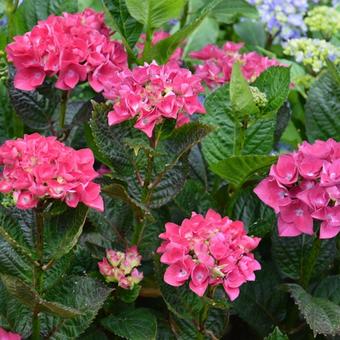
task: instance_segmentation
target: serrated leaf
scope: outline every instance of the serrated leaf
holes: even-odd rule
[[[267,336],[264,340],[289,340],[288,336],[280,331],[279,327],[275,327],[274,331]]]
[[[313,241],[313,237],[307,235],[303,235],[292,238],[279,237],[276,231],[272,237],[272,251],[273,257],[280,271],[285,276],[297,280],[301,279],[305,271],[309,269],[306,268],[308,259],[312,250]],[[336,255],[336,248],[334,238],[329,240],[321,240],[320,251],[315,264],[313,268],[312,277],[316,277],[329,268],[330,265],[333,261]]]
[[[273,230],[273,227],[276,227],[276,217],[272,209],[266,205],[256,198],[256,196],[253,192],[253,187],[241,191],[238,196],[232,208],[232,215],[233,219],[243,221],[245,227],[248,231],[248,234],[253,236],[264,237]]]
[[[37,90],[33,91],[23,91],[19,90],[14,87],[13,78],[11,77],[8,82],[8,91],[11,102],[16,112],[26,125],[33,129],[38,130],[45,130],[49,128],[51,119],[54,111],[57,104],[58,98],[58,91],[52,90],[48,92],[50,93],[46,96]],[[15,72],[11,72],[12,75]]]
[[[41,321],[43,332],[49,335],[52,340],[70,340],[79,337],[89,326],[92,322],[108,296],[112,291],[100,282],[89,277],[72,276],[64,278],[64,281],[47,292],[46,299],[53,300],[59,303],[67,305],[82,312],[82,315],[76,317],[71,319],[63,319],[45,314],[41,316]]]
[[[128,148],[124,147],[123,140],[132,136],[132,125],[128,122],[112,126],[108,126],[108,120],[107,115],[109,111],[109,107],[104,104],[95,103],[93,109],[94,109],[90,123],[91,128],[94,141],[102,154],[111,161],[111,166],[119,173],[126,175],[131,174],[132,170]]]
[[[317,286],[313,294],[314,296],[324,298],[329,300],[333,302],[338,305],[340,305],[340,275],[335,275],[333,276],[329,276],[323,279],[322,280]]]
[[[17,300],[9,294],[1,280],[0,281],[0,327],[10,330],[19,334],[24,338],[28,338],[31,334],[32,320],[32,312],[27,307],[23,305]]]
[[[128,9],[130,13],[136,20],[145,25],[150,29],[159,27],[166,22],[171,19],[177,18],[181,12],[186,0],[125,0]]]
[[[53,261],[53,262],[59,259],[69,252],[76,244],[82,232],[88,211],[88,207],[80,203],[77,208],[72,209],[68,209],[63,214],[59,214],[45,219],[45,231],[44,235],[45,249],[45,253],[48,260],[47,262]]]
[[[192,321],[184,319],[179,318],[175,315],[171,315],[170,320],[171,327],[176,336],[176,339],[181,340],[183,340],[202,339],[203,336],[198,330],[195,326]]]
[[[340,334],[340,307],[334,303],[330,301],[325,299],[312,296],[308,293],[300,286],[296,284],[286,284],[287,289],[295,301],[295,302],[310,328],[311,328],[315,337],[317,334],[330,335],[336,335]]]
[[[253,114],[258,114],[259,110],[254,101],[252,93],[248,84],[241,71],[240,64],[236,61],[233,65],[230,83],[230,99],[232,108],[234,113],[239,117],[241,117]]]
[[[101,321],[102,326],[116,335],[129,340],[151,340],[156,339],[157,327],[157,321],[155,317],[147,308],[143,308],[130,309],[132,310],[123,311],[117,314],[112,314],[107,317]]]
[[[265,93],[268,103],[265,108],[263,113],[272,114],[276,113],[286,100],[288,96],[289,91],[290,77],[290,68],[281,66],[275,66],[269,68],[263,72],[261,74],[251,85],[258,88],[261,92]]]
[[[48,313],[59,316],[63,318],[72,318],[81,315],[81,312],[73,308],[65,306],[61,304],[56,302],[48,301],[39,296],[39,295],[33,288],[17,278],[9,275],[4,274],[0,274],[1,279],[9,293],[19,300],[23,304],[33,310],[36,308],[43,312]]]
[[[251,154],[260,155],[266,155],[272,151],[274,142],[275,119],[262,118],[257,120],[257,121],[248,127],[245,133],[245,137],[242,152],[242,154],[247,155],[253,155]]]
[[[279,288],[281,281],[277,272],[270,266],[263,265],[261,271],[256,272],[256,282],[248,282],[241,287],[240,296],[233,302],[233,307],[239,317],[247,323],[259,333],[262,337],[267,335],[277,325],[285,318],[287,301],[286,296]]]
[[[113,22],[114,27],[117,32],[124,38],[129,46],[130,46],[132,49],[138,40],[143,28],[143,25],[133,18],[130,14],[127,8],[126,4],[126,0],[104,0],[104,3],[111,15]]]
[[[273,156],[255,155],[245,155],[243,156],[236,156],[230,157],[217,163],[210,165],[210,169],[215,173],[221,177],[225,179],[230,183],[238,187],[242,186],[243,183],[258,171],[267,168],[275,162],[277,158]]]
[[[340,123],[339,119],[340,113],[340,87],[339,85],[329,71],[326,71],[313,83],[308,93],[307,101],[305,106],[306,128],[307,136],[309,141],[312,142],[318,139],[325,140],[329,138],[334,138],[338,141],[340,134]]]

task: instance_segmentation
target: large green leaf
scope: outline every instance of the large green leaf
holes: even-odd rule
[[[254,193],[252,187],[240,191],[232,208],[232,215],[231,215],[234,219],[243,221],[247,230],[248,230],[248,234],[256,236],[263,237],[267,234],[271,232],[276,225],[276,217],[272,209],[259,200]]]
[[[153,46],[152,50],[150,51],[149,60],[147,61],[152,61],[153,59],[162,64],[167,62],[168,59],[173,53],[176,49],[191,33],[195,31],[210,12],[214,8],[223,0],[211,0],[208,4],[204,6],[198,11],[199,15],[190,22],[180,30],[175,33],[171,36],[167,38],[162,40]]]
[[[285,276],[297,280],[301,279],[305,274],[303,273],[310,268],[306,268],[308,260],[311,254],[313,242],[313,237],[306,235],[298,236],[293,238],[279,237],[276,231],[272,237],[272,251],[273,257],[280,271]],[[312,277],[316,277],[329,268],[336,255],[336,247],[334,238],[329,240],[321,240],[320,251],[313,269]]]
[[[51,339],[62,340],[70,340],[78,337],[89,327],[111,291],[100,282],[89,277],[70,276],[72,277],[65,277],[63,282],[47,292],[45,298],[71,307],[77,310],[81,311],[82,315],[69,319],[63,319],[45,314],[41,316],[42,329],[44,334],[49,334]]]
[[[46,258],[50,261],[56,261],[69,252],[76,244],[82,232],[88,210],[87,205],[79,204],[77,208],[72,209],[68,209],[63,214],[59,214],[45,219],[45,225],[44,242]]]
[[[115,29],[123,38],[132,49],[138,40],[143,28],[143,25],[133,18],[128,11],[126,4],[126,0],[104,0],[104,3],[108,10],[111,15],[113,24]]]
[[[241,70],[240,64],[236,61],[233,66],[230,83],[230,99],[233,112],[238,116],[236,117],[241,117],[253,114],[258,114],[259,110],[254,101],[253,96],[248,83],[244,77]]]
[[[336,275],[332,276],[329,276],[323,279],[317,286],[315,290],[313,295],[317,297],[325,298],[333,302],[338,305],[340,305],[340,275]]]
[[[264,48],[265,47],[266,39],[266,34],[263,23],[260,22],[247,19],[245,19],[234,25],[234,30],[241,39],[241,41],[243,41],[247,44],[253,46],[259,46]]]
[[[287,289],[290,293],[310,328],[313,330],[314,336],[318,334],[329,335],[335,336],[340,334],[340,306],[330,301],[325,299],[312,296],[308,293],[300,286],[296,284],[286,284]]]
[[[13,82],[13,78],[10,77],[8,91],[11,102],[16,112],[26,125],[35,130],[45,130],[50,127],[52,116],[59,99],[59,93],[55,89],[51,90],[50,86],[43,87],[35,91],[22,91],[15,88]]]
[[[145,25],[150,29],[153,28],[157,28],[171,19],[177,18],[179,16],[186,1],[187,0],[125,0],[128,9],[130,13],[136,20]]]
[[[214,9],[213,14],[218,21],[229,24],[235,22],[239,16],[245,17],[257,18],[257,11],[255,7],[250,5],[244,0],[224,0]]]
[[[48,301],[42,298],[35,290],[25,283],[19,279],[15,277],[9,275],[1,274],[0,277],[8,292],[21,302],[23,304],[28,307],[33,311],[35,308],[39,308],[40,311],[62,317],[63,318],[72,318],[81,315],[81,312],[73,308],[65,306],[57,302]]]
[[[334,138],[338,141],[340,134],[340,122],[339,118],[340,114],[340,86],[329,71],[325,71],[314,83],[308,93],[307,101],[305,107],[306,125],[306,129],[308,140],[312,142],[318,139],[325,140],[329,138]]]
[[[118,336],[130,340],[151,340],[156,339],[157,327],[157,322],[156,318],[148,309],[144,308],[139,308],[135,309],[131,309],[121,312],[117,314],[112,314],[102,320],[101,319],[101,324],[108,330]]]
[[[10,295],[0,279],[0,327],[8,329],[21,335],[24,339],[28,338],[31,334],[32,320],[32,314],[31,310],[24,305],[20,303],[17,299]]]
[[[176,336],[176,339],[183,340],[202,339],[203,335],[199,332],[196,326],[194,325],[192,321],[180,318],[179,318],[175,315],[171,315],[170,317],[170,321],[172,329]]]
[[[214,18],[210,17],[206,17],[202,22],[196,29],[189,37],[185,46],[184,51],[184,55],[186,55],[192,51],[199,50],[208,44],[215,44],[217,40],[219,32],[219,27],[217,22]]]
[[[262,336],[266,335],[285,318],[287,300],[285,294],[279,289],[281,281],[277,272],[272,267],[264,266],[260,271],[256,272],[256,282],[248,282],[241,287],[240,295],[233,304],[234,309],[239,316]]]
[[[93,109],[94,109],[90,125],[94,141],[102,154],[111,161],[111,166],[120,174],[129,175],[133,171],[130,159],[129,149],[124,146],[123,139],[131,137],[132,125],[127,122],[122,124],[111,126],[108,125],[108,120],[107,116],[110,108],[104,104],[95,103]]]
[[[273,115],[276,113],[286,100],[288,96],[289,91],[290,79],[290,68],[282,66],[275,66],[269,68],[262,73],[255,81],[252,85],[258,88],[261,92],[265,93],[267,98],[268,102],[263,112]]]
[[[256,155],[253,156],[249,155],[243,156],[233,156],[219,162],[211,165],[210,168],[211,170],[221,177],[225,179],[230,183],[238,187],[242,185],[252,175],[257,171],[261,170],[268,167],[276,161],[276,157],[272,156]]]

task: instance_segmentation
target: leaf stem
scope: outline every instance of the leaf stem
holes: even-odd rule
[[[41,207],[37,207],[34,212],[35,212],[36,232],[36,252],[39,263],[39,266],[35,266],[33,270],[34,272],[34,280],[33,285],[35,290],[39,293],[42,289],[42,285],[43,271],[41,266],[43,261],[44,239],[43,240],[44,227],[43,210]],[[33,311],[32,330],[32,340],[40,340],[40,324],[39,315],[40,309],[37,304]]]
[[[315,236],[309,256],[303,266],[304,268],[301,279],[301,286],[306,289],[308,288],[309,283],[312,276],[315,265],[321,248],[321,241],[317,234]]]
[[[70,92],[68,91],[63,91],[62,93],[60,105],[60,112],[59,121],[60,129],[64,129],[65,123],[65,119],[67,108],[67,103],[69,96]]]

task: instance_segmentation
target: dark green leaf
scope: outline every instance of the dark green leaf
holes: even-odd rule
[[[286,305],[287,303],[285,294],[279,289],[280,285],[280,276],[270,267],[264,266],[260,271],[256,272],[256,282],[248,282],[241,287],[240,295],[232,305],[239,316],[262,336],[266,335],[273,330],[273,328],[283,320],[286,314]]]
[[[319,297],[327,299],[333,302],[338,305],[340,305],[340,275],[335,275],[333,276],[329,276],[323,279],[317,286],[315,290],[313,295],[317,297]]]
[[[172,329],[176,336],[176,339],[181,340],[183,340],[202,339],[203,335],[199,333],[199,332],[195,326],[192,321],[179,318],[175,315],[171,315],[170,321]]]
[[[296,280],[301,279],[307,269],[305,268],[312,249],[313,241],[313,237],[306,235],[299,236],[292,238],[278,237],[277,232],[273,234],[272,241],[272,249],[273,257],[281,273],[285,276]],[[331,239],[329,240],[321,240],[321,246],[319,256],[318,256],[312,273],[312,277],[316,277],[329,268],[335,257],[336,253],[335,240]]]
[[[76,244],[82,232],[88,210],[88,207],[80,203],[77,208],[72,209],[68,209],[65,213],[50,217],[45,219],[45,234],[44,234],[46,254],[48,261],[54,261],[59,259],[70,251]]]
[[[306,129],[308,140],[312,142],[318,139],[325,140],[329,138],[334,138],[338,141],[340,134],[340,122],[339,118],[340,114],[340,87],[339,85],[329,71],[325,71],[314,83],[308,93],[308,96],[305,108],[306,124]]]
[[[144,308],[138,308],[125,311],[123,311],[118,314],[112,314],[105,318],[106,319],[101,320],[101,324],[108,330],[113,333],[123,338],[130,340],[151,340],[156,339],[157,327],[157,322],[155,317],[148,309]]]
[[[129,46],[130,46],[132,49],[138,40],[143,28],[143,25],[137,21],[130,15],[126,6],[126,0],[104,0],[104,3],[110,13],[111,14],[115,30],[124,38]]]
[[[45,314],[41,316],[41,321],[44,332],[49,334],[51,339],[60,340],[70,340],[78,337],[89,327],[111,291],[100,282],[88,277],[70,276],[72,277],[65,277],[64,281],[47,292],[45,298],[69,306],[82,312],[82,315],[76,317],[71,319],[63,319]]]
[[[46,92],[49,92],[45,95],[37,91],[22,91],[15,88],[13,82],[12,77],[9,81],[9,85],[8,89],[11,102],[16,112],[20,117],[26,125],[33,129],[40,130],[45,130],[49,128],[51,121],[53,113],[57,104],[58,98],[58,93],[55,89]]]
[[[237,198],[232,210],[232,216],[234,219],[243,221],[247,230],[248,230],[248,234],[255,236],[262,237],[271,232],[276,225],[276,217],[272,209],[260,201],[253,192],[253,188],[248,188],[241,191]]]
[[[290,293],[310,328],[313,330],[314,336],[318,334],[331,335],[335,335],[340,334],[340,307],[334,303],[328,300],[322,298],[314,297],[307,293],[303,288],[296,284],[286,284],[287,289]]]
[[[65,306],[57,302],[48,301],[40,297],[38,293],[32,288],[28,285],[19,279],[9,275],[1,274],[0,276],[2,281],[9,293],[19,300],[23,304],[33,310],[37,308],[43,312],[48,313],[59,316],[63,318],[72,318],[81,315],[81,312],[73,308]]]

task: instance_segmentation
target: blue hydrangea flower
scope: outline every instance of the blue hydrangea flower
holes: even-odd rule
[[[308,0],[248,0],[249,3],[256,6],[260,15],[262,21],[266,24],[268,32],[274,37],[276,37],[280,40],[286,41],[293,38],[304,36],[307,29],[303,19],[308,9]],[[318,0],[314,0],[313,3],[318,2]]]

